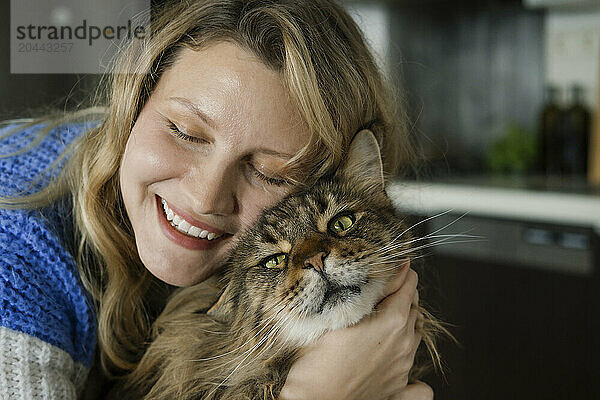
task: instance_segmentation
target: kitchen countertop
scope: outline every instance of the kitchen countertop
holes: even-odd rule
[[[465,213],[478,216],[540,222],[589,227],[600,233],[600,187],[589,186],[583,179],[571,178],[559,178],[533,177],[518,179],[483,176],[468,177],[423,181],[395,181],[390,183],[386,189],[396,206],[403,211],[424,215],[431,215],[450,210],[455,213]]]

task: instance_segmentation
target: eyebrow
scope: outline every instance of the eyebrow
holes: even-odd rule
[[[261,151],[259,152],[268,155],[272,155],[283,158],[291,158],[295,155],[287,153],[279,152],[273,150],[261,148],[257,150]]]
[[[185,98],[179,97],[170,97],[169,99],[185,107],[195,115],[201,119],[204,123],[213,129],[217,130],[217,124],[205,113],[201,110],[199,106],[193,103],[189,100]]]

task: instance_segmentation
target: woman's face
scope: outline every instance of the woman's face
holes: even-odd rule
[[[164,73],[138,117],[129,137],[120,168],[120,181],[124,204],[133,227],[139,255],[146,268],[158,278],[172,285],[188,286],[206,279],[222,264],[231,248],[234,237],[256,220],[263,209],[273,204],[292,189],[286,182],[282,165],[308,141],[307,129],[287,93],[280,75],[269,69],[249,52],[232,43],[222,42],[200,51],[184,49],[176,63]]]

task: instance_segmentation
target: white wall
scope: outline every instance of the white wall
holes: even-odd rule
[[[390,71],[390,53],[389,49],[390,45],[390,17],[388,8],[385,4],[377,3],[363,4],[365,3],[352,3],[344,5],[346,9],[363,32],[366,40],[372,51],[381,70],[387,75]]]
[[[597,104],[598,92],[598,84],[600,73],[600,9],[587,9],[570,11],[552,10],[547,13],[545,24],[545,82],[555,85],[564,91],[573,84],[581,84],[585,89],[585,94],[588,105],[593,107]],[[568,100],[567,96],[563,96],[563,100]]]

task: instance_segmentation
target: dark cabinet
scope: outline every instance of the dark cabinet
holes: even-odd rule
[[[592,229],[541,224],[538,229],[550,232],[579,232],[579,252],[592,264],[583,272],[569,273],[565,270],[549,270],[530,265],[526,257],[488,257],[484,254],[469,254],[462,251],[435,251],[418,266],[422,285],[421,296],[443,320],[456,325],[450,329],[460,342],[460,347],[449,341],[441,341],[440,347],[446,369],[444,378],[433,373],[425,380],[434,387],[436,399],[600,399],[599,361],[600,325],[600,283],[598,277],[600,247],[597,233]],[[573,261],[574,252],[562,259],[565,264]],[[516,233],[518,240],[529,240]],[[424,232],[436,229],[430,225]],[[484,246],[498,247],[487,242]],[[475,241],[471,246],[479,246]],[[516,238],[506,237],[508,241]]]

